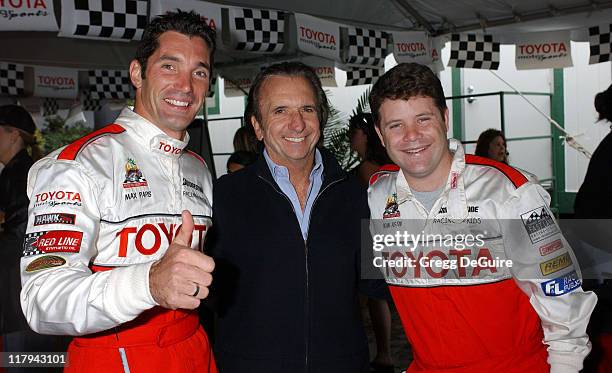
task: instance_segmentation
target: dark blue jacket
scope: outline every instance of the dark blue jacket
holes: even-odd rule
[[[219,305],[215,354],[221,373],[263,372],[268,373],[302,372],[309,373],[345,373],[368,372],[368,349],[361,319],[358,296],[359,289],[369,294],[385,296],[387,290],[383,280],[360,280],[361,219],[369,219],[366,191],[346,174],[328,152],[322,150],[324,169],[322,187],[313,205],[307,241],[304,241],[290,202],[274,181],[262,155],[255,164],[218,180],[213,188],[213,228],[207,244],[216,260],[213,292],[218,297]],[[364,252],[371,252],[366,243]],[[364,237],[369,238],[366,225]]]

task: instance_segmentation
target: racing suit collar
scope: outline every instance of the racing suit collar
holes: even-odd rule
[[[463,148],[460,141],[451,138],[449,141],[449,148],[453,156],[451,168],[444,188],[438,200],[433,206],[432,211],[437,211],[440,200],[446,196],[448,214],[449,218],[456,219],[463,219],[467,217],[468,210],[463,177],[463,172],[465,168],[465,156]],[[396,180],[397,203],[401,204],[408,201],[418,202],[414,196],[407,182],[402,170],[400,168]],[[431,211],[425,211],[428,216]]]
[[[155,125],[129,108],[124,108],[115,122],[125,128],[135,140],[146,147],[148,146],[154,152],[166,156],[176,158],[180,157],[189,142],[189,135],[186,131],[183,141],[172,138]]]

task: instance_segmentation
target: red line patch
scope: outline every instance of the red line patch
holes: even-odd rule
[[[83,234],[84,233],[76,231],[57,230],[55,231],[47,231],[30,233],[25,236],[23,255],[28,256],[49,253],[63,252],[70,253],[79,253]]]

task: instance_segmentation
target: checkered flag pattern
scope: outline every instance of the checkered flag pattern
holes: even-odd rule
[[[606,24],[588,28],[590,51],[590,55],[589,64],[595,64],[612,60],[611,56],[612,38],[612,24]]]
[[[129,76],[129,72],[126,70],[89,70],[90,97],[94,99],[126,99],[133,98],[134,96],[133,88]]]
[[[42,105],[42,109],[43,115],[44,117],[48,116],[55,115],[59,109],[59,105],[57,100],[53,98],[44,98]]]
[[[24,241],[23,248],[23,256],[29,256],[42,254],[45,253],[37,249],[34,245],[38,238],[47,232],[43,231],[41,232],[35,232],[26,234]]]
[[[280,11],[272,10],[264,10],[245,8],[230,8],[230,24],[234,26],[233,37],[236,43],[236,49],[246,51],[268,53],[277,53],[281,51],[284,46],[284,21],[285,13]]]
[[[81,109],[84,111],[97,111],[101,110],[102,106],[101,101],[100,99],[95,99],[91,97],[91,93],[90,91],[86,91],[81,94]]]
[[[353,69],[346,71],[347,77],[346,86],[352,86],[372,84],[384,73],[384,68],[376,69],[365,68],[361,69]]]
[[[384,66],[384,60],[387,54],[387,34],[382,31],[352,27],[348,27],[348,51],[346,63],[351,64],[374,66]]]
[[[74,2],[74,11],[73,20],[67,20],[71,27],[71,31],[74,36],[131,40],[140,40],[148,20],[147,15],[147,0],[70,0]],[[64,17],[62,17],[62,23],[64,23]]]
[[[0,94],[15,96],[19,95],[23,95],[24,91],[24,66],[19,64],[15,64],[3,62],[0,62]]]
[[[499,66],[500,56],[500,43],[493,41],[492,35],[462,34],[452,34],[451,39],[451,54],[448,66],[460,68],[471,68],[497,70]]]

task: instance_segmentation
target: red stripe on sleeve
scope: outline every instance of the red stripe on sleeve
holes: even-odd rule
[[[118,124],[110,124],[79,139],[75,141],[62,150],[59,155],[57,159],[62,160],[74,160],[80,151],[87,145],[94,140],[102,136],[109,134],[116,134],[124,132],[126,130]]]
[[[504,174],[514,185],[517,188],[528,182],[528,179],[519,171],[508,165],[504,163],[500,162],[488,158],[467,154],[466,153],[465,160],[467,164],[471,164],[489,166],[495,168]]]
[[[382,171],[392,172],[396,172],[400,169],[398,165],[392,164],[385,164],[387,165],[382,165],[377,171],[377,172],[372,175],[369,181],[369,185],[373,185],[379,177],[383,174]]]
[[[193,156],[197,159],[205,166],[206,166],[206,163],[204,159],[198,154],[190,150],[186,150],[187,153]]]

